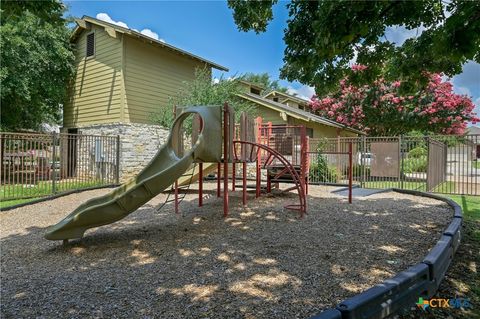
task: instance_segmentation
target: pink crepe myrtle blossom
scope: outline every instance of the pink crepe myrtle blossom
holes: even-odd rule
[[[349,81],[348,77],[341,80],[337,90],[327,96],[319,97],[315,96],[311,99],[309,107],[318,114],[327,118],[363,131],[373,135],[387,135],[406,134],[412,130],[418,130],[435,133],[446,134],[464,134],[468,122],[477,123],[480,119],[474,111],[475,106],[470,97],[454,93],[452,83],[442,80],[441,74],[428,74],[429,78],[428,84],[422,90],[403,96],[398,89],[401,85],[400,81],[389,82],[382,78],[374,81],[369,85],[357,85]],[[366,67],[358,64],[351,67],[354,72],[364,71]]]

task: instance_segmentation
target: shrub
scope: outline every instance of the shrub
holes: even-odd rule
[[[426,148],[417,146],[408,152],[408,158],[417,158],[426,157],[428,153]]]
[[[322,154],[317,154],[316,158],[312,162],[310,166],[310,180],[313,182],[317,182],[336,183],[339,178],[339,174],[336,168],[328,164],[327,159]]]
[[[427,172],[428,163],[427,156],[420,156],[422,157],[414,158],[410,158],[404,159],[403,164],[403,172],[405,173],[426,172]]]

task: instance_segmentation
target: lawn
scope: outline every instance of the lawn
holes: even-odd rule
[[[399,188],[413,190],[426,191],[426,182],[416,182],[404,181],[403,183],[398,181],[370,181],[364,183],[364,188],[384,189],[385,188]],[[433,192],[442,193],[447,193],[455,191],[455,182],[448,181],[441,184],[434,188]]]
[[[473,168],[480,169],[480,160],[476,160],[478,161],[472,161],[472,164]]]
[[[29,185],[24,184],[6,185],[0,187],[0,202],[30,198],[34,198],[46,196],[54,194],[53,189],[52,181],[40,181],[35,184]],[[71,190],[80,189],[99,186],[106,185],[104,181],[98,180],[85,181],[71,180],[62,180],[56,182],[55,189],[55,193],[59,193]],[[1,207],[6,207],[3,203]]]

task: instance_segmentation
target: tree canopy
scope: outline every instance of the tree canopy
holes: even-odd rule
[[[461,73],[463,64],[470,59],[480,63],[480,1],[470,1],[454,0],[447,2],[440,0],[408,1],[312,1],[292,0],[288,5],[289,17],[284,37],[286,48],[284,54],[284,65],[281,70],[281,77],[291,81],[296,80],[316,87],[317,94],[330,91],[345,75],[351,74],[350,66],[352,61],[368,66],[368,71],[362,74],[362,81],[369,81],[382,77],[390,80],[399,79],[415,87],[419,84],[427,85],[428,79],[422,71],[433,73],[443,73],[449,76]],[[240,30],[247,31],[264,32],[273,16],[272,6],[278,1],[253,1],[229,0],[228,5],[233,11],[234,20]],[[418,30],[418,36],[408,39],[400,45],[387,38],[386,34],[389,27],[404,27],[408,30]]]
[[[280,85],[278,80],[273,80],[271,79],[269,74],[267,73],[245,73],[245,74],[239,77],[239,79],[241,79],[251,83],[256,84],[264,88],[264,92],[262,93],[267,93],[270,91],[274,90],[282,92],[286,92],[287,88]]]
[[[169,129],[174,121],[173,110],[175,106],[204,105],[222,105],[226,102],[235,108],[235,114],[238,118],[242,111],[255,115],[257,110],[253,104],[237,96],[243,91],[236,80],[220,78],[217,83],[212,81],[210,69],[196,69],[195,74],[195,80],[186,82],[176,95],[171,98],[166,106],[160,108],[161,111],[152,115],[153,123],[160,125]],[[191,120],[187,119],[184,125],[189,134],[191,131]]]
[[[67,85],[74,71],[73,63],[74,57],[69,40],[70,31],[63,16],[64,5],[57,1],[12,1],[2,2],[2,8],[0,36],[1,59],[2,63],[0,70],[2,114],[0,128],[4,130],[38,129],[42,123],[59,123],[61,116],[62,103],[65,101]]]
[[[453,93],[451,82],[443,81],[439,74],[426,74],[429,80],[426,87],[411,94],[402,94],[400,88],[402,84],[399,80],[391,82],[381,78],[368,85],[358,85],[351,82],[349,77],[342,79],[337,90],[322,98],[313,97],[310,106],[314,112],[350,127],[362,130],[374,136],[387,136],[403,134],[408,134],[413,131],[419,131],[423,133],[446,134],[465,134],[466,122],[471,122],[475,123],[480,120],[474,112],[474,105],[470,98]],[[355,73],[367,72],[368,67],[361,65],[354,65],[351,70]]]

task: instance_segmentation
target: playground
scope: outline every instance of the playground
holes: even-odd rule
[[[347,166],[348,188],[309,184],[310,150],[304,127],[291,127],[295,133],[287,139],[272,133],[272,128],[241,114],[239,123],[235,122],[234,110],[226,105],[209,107],[201,106],[178,108],[169,138],[149,164],[134,178],[117,188],[92,190],[10,210],[0,216],[2,235],[2,311],[6,316],[39,317],[106,317],[221,318],[227,317],[250,318],[293,317],[307,318],[337,305],[336,316],[354,312],[371,314],[405,308],[420,296],[430,297],[435,293],[460,242],[461,209],[440,197],[413,191],[391,190],[361,192],[353,199],[352,177],[353,157],[352,142],[335,151],[321,150]],[[189,116],[192,120],[191,135],[185,140],[183,125]],[[360,298],[361,302],[352,301],[348,298]]]
[[[223,201],[216,197],[216,182],[204,183],[204,207],[198,208],[197,189],[192,189],[181,204],[182,214],[175,214],[173,205],[166,206],[157,214],[155,209],[167,196],[161,194],[118,223],[93,229],[80,241],[73,241],[67,246],[43,239],[46,227],[56,222],[87,199],[108,193],[107,189],[83,192],[5,212],[1,216],[2,240],[2,312],[7,317],[105,317],[236,318],[309,317],[388,278],[420,261],[434,245],[451,218],[452,212],[449,206],[440,201],[390,192],[356,199],[349,205],[347,198],[330,193],[334,187],[310,186],[308,198],[310,209],[303,220],[282,207],[296,198],[294,193],[276,193],[255,199],[255,192],[248,192],[248,204],[243,208],[241,189],[230,193],[230,215],[222,219]]]

